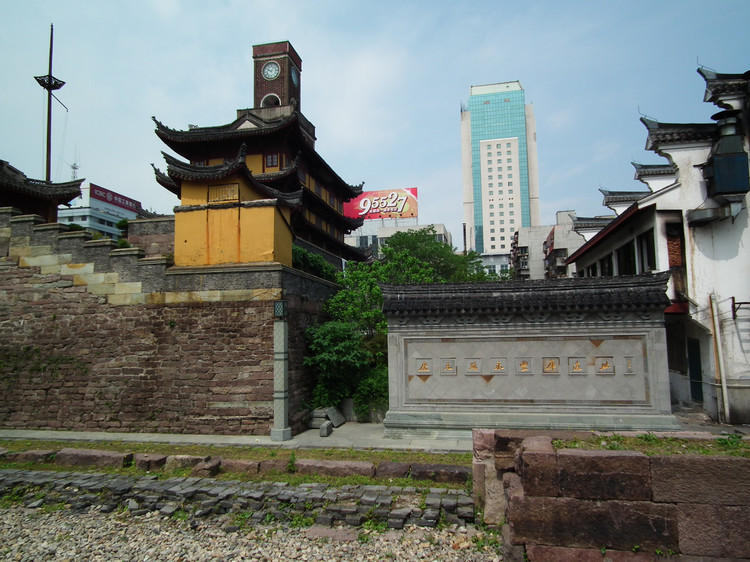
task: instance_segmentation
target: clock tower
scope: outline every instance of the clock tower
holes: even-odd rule
[[[288,41],[253,46],[254,72],[254,108],[294,105],[297,111],[300,111],[300,78],[302,62],[300,57]]]

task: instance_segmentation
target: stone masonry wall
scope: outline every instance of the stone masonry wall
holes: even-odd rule
[[[650,457],[634,451],[586,450],[571,449],[554,451],[551,437],[528,437],[518,444],[491,430],[474,430],[475,493],[485,505],[485,512],[496,513],[499,503],[504,515],[504,560],[527,560],[531,562],[608,559],[615,560],[658,560],[661,555],[687,560],[750,560],[750,459],[724,456],[658,455]],[[498,476],[502,479],[503,493],[499,496],[495,485]],[[484,478],[477,484],[477,475]],[[499,468],[490,470],[493,463]]]
[[[322,302],[336,287],[309,275],[272,264],[263,267],[233,266],[222,268],[173,268],[164,256],[145,257],[141,248],[117,249],[110,240],[91,240],[87,233],[70,232],[61,224],[42,224],[37,216],[16,216],[0,208],[0,238],[7,240],[7,256],[0,259],[0,426],[17,428],[235,434],[268,434],[273,423],[274,355],[274,302],[282,298],[287,301],[289,330],[289,414],[293,434],[305,428],[306,403],[314,381],[302,362],[305,351],[304,329],[320,317]]]

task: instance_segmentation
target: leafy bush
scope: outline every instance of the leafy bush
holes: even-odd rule
[[[388,407],[389,393],[388,372],[387,365],[381,364],[375,367],[360,383],[353,397],[354,409],[359,421],[369,421],[371,411],[379,409],[385,409]]]
[[[337,268],[327,261],[321,255],[313,253],[299,246],[292,246],[292,264],[293,268],[306,272],[326,280],[332,281],[336,281],[338,272]]]
[[[345,399],[353,396],[359,384],[363,374],[368,372],[372,359],[371,353],[364,348],[362,335],[356,331],[352,323],[333,321],[310,327],[306,333],[309,351],[303,363],[312,370],[316,378],[316,385],[313,392],[313,407],[337,406]]]

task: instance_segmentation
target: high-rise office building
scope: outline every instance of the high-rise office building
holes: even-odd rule
[[[535,122],[532,106],[526,105],[524,91],[519,81],[470,87],[469,105],[461,108],[462,171],[465,249],[481,253],[484,266],[499,273],[507,271],[510,266],[510,253],[514,234],[521,226],[536,226],[540,225],[538,169]]]

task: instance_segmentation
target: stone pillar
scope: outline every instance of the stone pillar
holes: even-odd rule
[[[289,415],[289,392],[288,369],[288,325],[286,315],[287,309],[285,301],[274,301],[274,389],[273,393],[274,409],[274,424],[271,430],[271,441],[285,441],[291,439],[292,433],[288,423]]]

